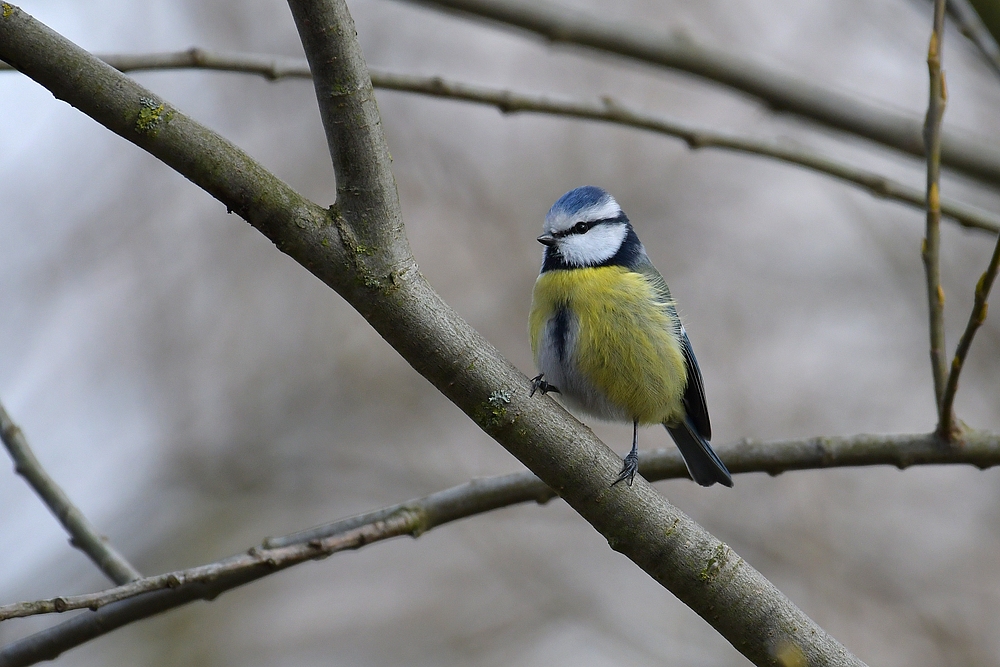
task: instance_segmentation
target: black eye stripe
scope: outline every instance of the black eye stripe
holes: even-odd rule
[[[557,238],[562,238],[572,234],[581,234],[585,233],[595,226],[602,223],[615,221],[617,219],[601,219],[603,220],[583,221],[579,221],[569,228],[558,232],[553,232],[553,236]]]
[[[628,219],[623,212],[619,211],[617,216],[588,221],[578,221],[568,228],[564,230],[551,232],[551,235],[556,238],[563,238],[570,235],[586,233],[595,226],[606,223],[627,223]]]

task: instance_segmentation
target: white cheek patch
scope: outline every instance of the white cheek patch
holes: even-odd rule
[[[620,206],[612,196],[608,195],[603,200],[591,206],[572,213],[560,211],[555,215],[546,219],[543,232],[552,234],[567,230],[580,221],[592,221],[618,218],[622,212]]]
[[[626,237],[627,231],[626,225],[622,223],[606,223],[597,225],[584,234],[570,234],[557,240],[557,248],[560,255],[567,264],[580,267],[597,265],[613,257],[619,250]]]

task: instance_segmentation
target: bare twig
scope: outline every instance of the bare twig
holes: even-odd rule
[[[112,54],[98,57],[120,71],[138,71],[189,68],[240,72],[260,75],[273,82],[285,78],[312,78],[306,59],[262,54],[212,51],[193,47],[185,51],[142,54]]]
[[[935,401],[939,416],[938,429],[944,438],[950,439],[952,415],[941,412],[947,374],[945,357],[944,306],[945,297],[940,278],[940,219],[941,215],[940,196],[941,125],[946,103],[946,85],[941,63],[944,30],[945,0],[935,0],[933,26],[927,57],[930,83],[929,90],[929,99],[924,128],[924,136],[927,158],[926,217],[926,234],[922,249],[922,256],[925,268],[929,309],[930,355],[934,383]]]
[[[0,437],[14,462],[16,472],[26,480],[56,517],[71,537],[70,543],[82,551],[114,582],[120,584],[141,578],[141,574],[121,555],[71,501],[62,489],[47,473],[32,451],[20,429],[11,419],[4,407],[0,403]]]
[[[606,122],[643,129],[684,140],[691,149],[710,148],[726,149],[769,158],[803,167],[861,187],[878,197],[890,199],[922,208],[926,205],[924,192],[884,176],[825,157],[805,148],[727,133],[669,118],[633,110],[606,96],[602,103],[550,99],[546,97],[449,81],[436,77],[420,77],[383,72],[372,72],[372,82],[379,87],[492,105],[505,113],[534,112]],[[943,213],[965,227],[997,233],[1000,216],[955,200],[945,200],[940,204]]]
[[[354,528],[331,533],[325,537],[291,543],[280,547],[254,547],[245,552],[205,565],[143,578],[99,593],[59,597],[33,602],[16,603],[0,607],[0,621],[14,618],[84,609],[95,611],[112,603],[160,590],[202,586],[229,577],[234,587],[302,562],[323,558],[339,551],[358,548],[367,544],[415,532],[416,516],[404,512],[382,513],[383,518],[360,523]],[[251,572],[258,572],[250,579],[241,579],[237,585],[232,576],[245,574]],[[6,657],[6,647],[0,650],[0,662]],[[216,594],[230,588],[216,589]]]
[[[693,149],[716,148],[765,157],[806,168],[863,188],[875,196],[909,204],[924,210],[926,205],[925,192],[876,173],[828,158],[802,147],[723,132],[673,119],[641,112],[605,97],[603,103],[555,99],[508,90],[474,85],[433,77],[415,76],[375,70],[370,70],[371,80],[374,87],[494,106],[505,114],[522,113],[539,113],[598,121],[643,129],[683,140]],[[214,52],[193,48],[184,52],[134,55],[108,54],[99,57],[120,71],[140,71],[191,68],[258,74],[272,81],[287,77],[312,78],[305,60],[253,54]],[[1000,215],[956,200],[941,198],[941,214],[965,227],[996,233],[1000,232]],[[0,63],[0,70],[10,67]]]
[[[996,42],[1000,43],[1000,4],[995,0],[970,0],[969,4],[971,4],[982,24]]]
[[[224,576],[231,577],[229,589],[250,581],[242,577],[244,571],[255,571],[265,562],[275,571],[295,564],[405,534],[415,537],[449,522],[525,502],[545,503],[558,495],[529,471],[471,481],[427,496],[277,538],[270,538],[246,553],[198,567],[157,575],[104,591],[0,606],[0,620],[83,609],[93,610],[154,591],[204,585]],[[732,473],[764,472],[774,475],[793,470],[882,465],[891,465],[901,469],[914,465],[941,464],[963,464],[985,469],[1000,464],[1000,435],[969,431],[961,448],[944,447],[935,434],[883,436],[824,437],[778,442],[745,441],[717,449]],[[639,471],[649,482],[689,477],[678,451],[673,448],[642,452]],[[178,589],[176,605],[191,601]],[[3,658],[5,649],[0,650],[0,665]],[[226,589],[215,587],[216,594]]]
[[[990,263],[976,285],[973,309],[966,327],[957,347],[951,366],[942,402],[941,415],[952,415],[955,397],[957,392],[959,378],[974,337],[978,329],[986,319],[988,308],[987,300],[992,286],[995,280],[1000,262],[1000,238],[998,238]]]
[[[140,580],[114,590],[133,589],[132,597],[107,604],[93,614],[76,617],[54,627],[34,634],[0,648],[0,667],[20,667],[55,658],[66,650],[125,625],[175,607],[200,599],[212,600],[223,592],[305,561],[325,557],[338,551],[360,547],[369,542],[412,532],[413,517],[405,513],[380,521],[374,522],[329,538],[272,549],[252,548],[247,552],[208,565]],[[60,601],[73,598],[59,598],[52,602],[57,608],[62,606]],[[99,607],[96,602],[89,606]]]
[[[947,10],[958,26],[963,35],[969,39],[978,49],[995,73],[1000,74],[1000,48],[992,35],[969,0],[947,0]]]
[[[200,69],[257,74],[271,81],[275,81],[285,78],[312,78],[306,59],[241,52],[210,51],[195,46],[184,51],[134,54],[98,54],[97,57],[121,72],[182,69]],[[0,61],[0,71],[16,71],[8,64]]]
[[[532,32],[554,43],[582,46],[650,64],[683,71],[738,90],[759,99],[775,110],[790,113],[882,144],[919,157],[925,156],[919,118],[906,112],[896,111],[789,73],[754,62],[743,54],[733,54],[699,44],[686,34],[663,35],[635,25],[618,25],[604,18],[598,19],[538,0],[528,3],[509,0],[405,0],[412,3],[483,19]],[[943,143],[941,158],[944,165],[995,185],[1000,184],[1000,150],[994,140],[949,132]]]

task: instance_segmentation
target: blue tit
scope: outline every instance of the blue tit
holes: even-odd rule
[[[533,291],[529,325],[534,361],[540,373],[533,381],[532,395],[536,390],[557,392],[568,407],[599,418],[633,423],[633,445],[614,484],[625,480],[630,486],[638,467],[637,437],[639,424],[663,424],[680,450],[692,480],[706,487],[718,482],[732,488],[732,476],[709,444],[711,429],[700,369],[666,283],[651,263],[628,218],[614,198],[600,187],[585,186],[567,192],[549,209],[539,241],[545,246],[543,263]]]

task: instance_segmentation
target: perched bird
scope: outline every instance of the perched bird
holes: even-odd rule
[[[629,221],[614,197],[599,187],[587,186],[569,191],[556,201],[545,218],[543,233],[537,240],[545,246],[543,263],[533,291],[529,325],[534,360],[540,373],[533,381],[532,391],[557,391],[568,406],[599,418],[633,423],[632,451],[624,458],[622,471],[612,486],[624,480],[631,485],[638,466],[637,437],[639,424],[663,424],[680,450],[691,478],[702,486],[733,485],[730,473],[710,446],[711,430],[700,370],[666,282],[652,264]]]

